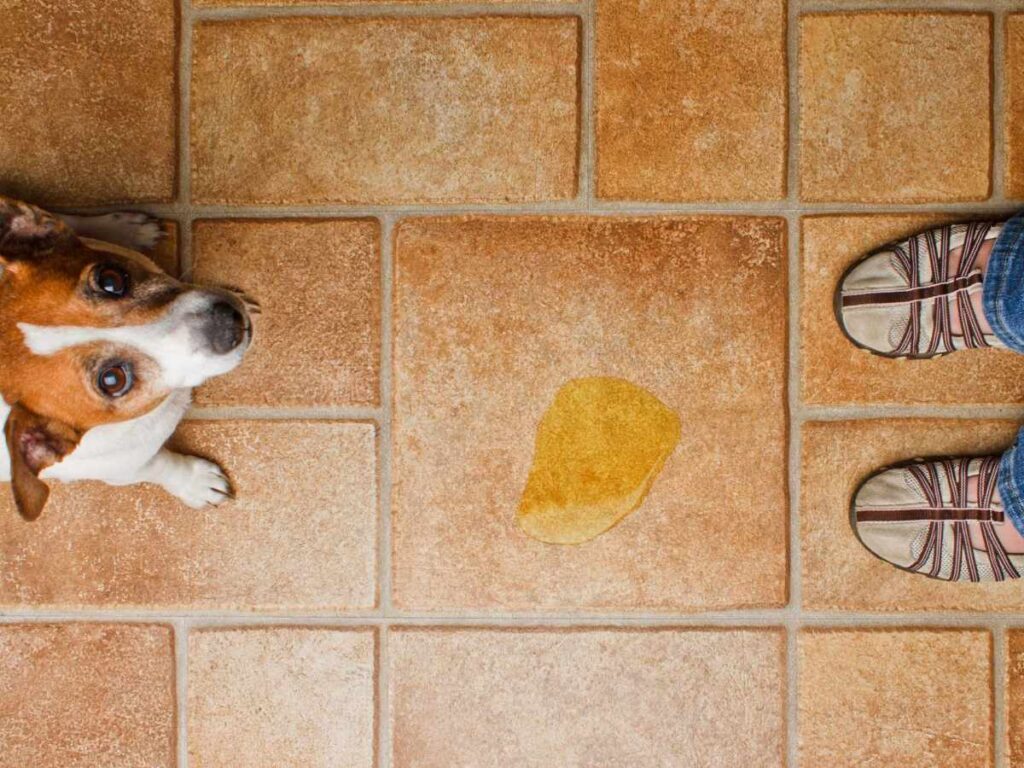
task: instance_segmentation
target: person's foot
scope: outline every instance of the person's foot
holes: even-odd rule
[[[889,358],[930,358],[960,349],[1002,346],[986,320],[982,306],[983,277],[993,248],[1003,223],[974,222],[936,228],[884,247],[854,264],[840,282],[835,295],[835,309],[838,322],[849,339],[859,347]]]
[[[918,461],[880,471],[867,479],[856,492],[851,505],[851,522],[861,543],[878,557],[902,569],[947,581],[999,581],[1019,578],[1024,571],[1024,539],[1007,517],[996,486],[1000,457],[948,459],[928,462]]]

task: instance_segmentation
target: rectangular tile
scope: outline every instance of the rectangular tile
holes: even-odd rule
[[[801,766],[871,766],[899,768],[910,766],[956,766],[960,768],[981,768],[993,765],[992,682],[992,639],[986,630],[853,630],[804,630],[799,637],[799,753]]]
[[[783,198],[786,193],[787,84],[786,59],[786,12],[784,0],[719,0],[713,3],[638,3],[634,0],[601,0],[596,5],[596,113],[597,194],[610,199],[685,201],[714,200],[766,200]]]
[[[96,483],[53,484],[51,501],[39,520],[28,524],[18,517],[5,485],[0,500],[0,605],[82,606],[252,610],[323,613],[372,608],[375,602],[377,520],[376,449],[373,425],[308,421],[187,422],[173,441],[182,449],[221,462],[234,486],[238,499],[214,509],[193,511],[155,487],[113,488]]]
[[[948,214],[915,215],[813,216],[802,219],[801,312],[802,399],[812,405],[884,404],[1015,404],[1024,400],[1024,357],[1005,350],[970,350],[927,361],[890,360],[859,350],[845,337],[837,321],[834,308],[834,293],[845,271],[859,259],[891,241],[901,239],[922,230],[951,222]]]
[[[808,201],[841,201],[908,203],[988,199],[991,186],[991,50],[992,20],[990,14],[877,12],[871,13],[807,14],[800,17],[800,168],[801,198]]]
[[[1007,656],[1004,669],[996,672],[1004,675],[1006,693],[1005,708],[1007,715],[1007,754],[1011,768],[1021,768],[1024,764],[1024,630],[1016,629],[1007,632]]]
[[[464,17],[458,18],[301,18],[199,23],[193,32],[192,113],[193,199],[206,203],[328,203],[520,202],[572,198],[576,191],[578,106],[577,79],[579,25],[576,17]]]
[[[704,631],[672,630],[423,630],[401,629],[389,635],[389,702],[395,768],[511,768],[515,766],[584,766],[741,765],[762,768],[784,765],[785,717],[784,635],[778,630]]]
[[[172,200],[175,194],[177,155],[177,3],[173,0],[39,0],[4,4],[3,31],[0,41],[0,90],[3,94],[4,128],[0,133],[0,193],[41,204],[86,205],[107,203]]]
[[[197,282],[238,286],[260,302],[262,312],[256,319],[256,339],[241,367],[230,375],[212,380],[196,392],[197,405],[258,406],[372,406],[379,402],[380,334],[380,228],[377,220],[208,220],[195,223],[193,234],[193,277]]]
[[[862,481],[881,468],[920,457],[999,455],[1014,442],[1019,425],[1009,421],[973,420],[888,419],[865,421],[808,423],[803,428],[800,518],[803,608],[809,610],[904,611],[938,610],[990,611],[1020,609],[1020,595],[1011,587],[997,583],[955,585],[903,571],[879,559],[859,542],[850,524],[850,501]]]
[[[394,351],[394,593],[396,604],[410,610],[670,610],[782,605],[786,595],[786,292],[785,225],[780,219],[708,218],[484,218],[406,220],[396,232]],[[682,438],[637,511],[612,530],[582,545],[546,545],[522,532],[515,517],[531,465],[539,422],[561,387],[592,377],[614,377],[645,389],[682,419]],[[735,568],[747,557],[757,568]],[[722,524],[740,514],[744,525]]]
[[[173,635],[169,627],[152,625],[71,623],[63,624],[26,623],[0,625],[0,768],[94,768],[98,766],[133,768],[174,768],[176,736],[175,668]]]
[[[376,637],[372,629],[343,630],[307,627],[278,627],[198,630],[190,633],[188,645],[188,762],[197,768],[278,768],[282,766],[372,768],[375,764]]]
[[[1004,67],[1004,96],[1001,104],[1004,136],[1005,164],[1004,179],[1005,193],[1008,197],[1019,198],[1024,197],[1024,51],[1024,13],[1008,14],[1005,22]]]

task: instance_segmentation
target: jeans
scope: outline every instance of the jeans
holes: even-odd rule
[[[1019,214],[1005,225],[992,250],[983,286],[983,305],[985,316],[998,339],[1010,349],[1024,355],[1024,214]],[[1015,445],[1003,454],[997,479],[997,484],[1007,515],[1018,531],[1024,536],[1024,428],[1018,434]]]

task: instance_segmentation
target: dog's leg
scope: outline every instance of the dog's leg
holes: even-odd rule
[[[149,482],[159,485],[190,507],[199,508],[209,505],[215,506],[232,498],[230,483],[220,467],[214,463],[198,457],[179,454],[163,448],[150,461],[139,470],[138,475],[123,483]]]
[[[111,243],[135,250],[150,251],[164,235],[159,220],[147,214],[135,212],[118,212],[109,214],[90,216],[81,216],[58,214],[59,218],[63,221],[80,236]]]

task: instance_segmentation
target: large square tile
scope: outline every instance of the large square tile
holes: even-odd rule
[[[816,216],[802,219],[801,305],[801,344],[802,398],[805,403],[815,405],[880,404],[1015,404],[1024,400],[1024,357],[1004,350],[970,350],[931,360],[891,360],[860,350],[845,337],[837,321],[833,301],[836,288],[846,269],[865,255],[887,243],[950,221],[949,215],[868,215],[860,216]]]
[[[778,630],[691,631],[683,630],[398,630],[390,634],[390,714],[395,768],[514,768],[532,766],[628,768],[693,765],[772,767],[784,765],[785,715],[784,635]]]
[[[871,13],[807,14],[800,18],[800,134],[799,165],[802,199],[810,201],[913,202],[983,200],[989,196],[991,155],[991,18],[988,14],[879,12]]]
[[[193,241],[193,278],[199,282],[239,286],[261,303],[261,313],[256,320],[256,338],[241,367],[230,375],[211,380],[195,394],[199,405],[317,406],[377,405],[380,361],[380,228],[376,220],[208,220],[195,223]]]
[[[576,194],[578,131],[578,20],[573,17],[464,17],[456,18],[289,18],[199,23],[194,29],[191,103],[193,198],[202,203],[409,203],[538,201],[571,198]]]
[[[0,192],[36,203],[71,205],[172,200],[176,192],[177,138],[177,3],[173,0],[22,0],[3,3],[3,33],[0,37],[0,91],[3,95],[3,128],[0,132]]]
[[[113,488],[97,483],[53,484],[51,500],[40,519],[28,524],[17,516],[6,483],[0,501],[0,606],[137,606],[146,608],[331,613],[371,608],[376,603],[377,492],[375,431],[373,425],[308,421],[200,421],[184,424],[173,442],[181,448],[221,462],[234,486],[238,499],[217,508],[193,511],[153,486]]]
[[[173,635],[169,627],[150,625],[70,623],[64,624],[0,624],[0,765],[4,768],[174,768],[176,736],[175,663]]]
[[[787,82],[786,61],[786,12],[784,0],[728,0],[702,4],[666,2],[637,4],[636,0],[598,0],[597,6],[596,98],[597,193],[603,198],[653,200],[758,200],[782,198],[786,193]]]
[[[374,630],[342,630],[308,627],[217,629],[192,631],[188,645],[188,754],[191,768],[280,768],[284,766],[368,768],[375,766],[376,676],[376,643]]]
[[[924,768],[934,766],[981,768],[993,765],[991,635],[985,630],[805,630],[799,637],[799,761],[805,767],[851,768],[868,765],[883,768]]]
[[[485,218],[408,220],[397,229],[394,340],[393,586],[396,605],[409,610],[669,610],[782,605],[786,598],[786,292],[785,225],[781,220],[744,218]],[[532,458],[539,423],[561,386],[584,377],[618,377],[648,390],[682,420],[682,438],[639,510],[609,532],[578,546],[544,544],[522,533],[515,521]]]
[[[810,423],[803,426],[800,522],[803,609],[812,610],[905,611],[928,610],[1019,610],[1021,593],[1011,584],[954,584],[907,573],[877,558],[859,542],[850,523],[850,501],[862,481],[879,469],[910,459],[965,455],[998,455],[1013,444],[1019,426],[1013,422],[980,420],[889,419],[885,420]]]

